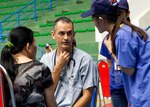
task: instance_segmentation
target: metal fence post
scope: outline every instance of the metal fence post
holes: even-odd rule
[[[2,35],[2,22],[0,22],[0,42],[3,42],[4,40],[3,36]]]
[[[52,10],[52,0],[49,0],[50,4],[50,13]]]
[[[20,26],[20,18],[19,11],[17,15],[18,21],[18,26]]]
[[[10,94],[11,95],[12,107],[16,107],[15,97],[13,87],[13,85],[9,75],[8,74],[5,68],[1,65],[0,66],[0,70],[1,68],[2,72],[4,75],[8,83]]]
[[[34,20],[36,23],[36,0],[34,0]]]

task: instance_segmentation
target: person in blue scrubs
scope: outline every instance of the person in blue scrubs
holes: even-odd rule
[[[44,54],[41,59],[41,62],[48,66],[52,73],[52,77],[54,82],[55,94],[56,101],[58,105],[58,107],[90,107],[92,96],[93,91],[97,88],[99,79],[98,71],[97,66],[93,58],[87,53],[75,47],[74,41],[75,39],[75,35],[73,22],[68,18],[66,17],[61,17],[57,19],[56,19],[54,24],[54,28],[52,32],[52,37],[56,42],[58,47],[54,50],[48,54]]]
[[[129,17],[129,13],[128,4],[126,0],[98,0],[93,0],[90,10],[82,14],[81,16],[84,17],[92,16],[95,25],[98,29],[101,34],[105,31],[109,33],[107,37],[104,39],[104,43],[107,48],[108,51],[115,62],[117,66],[117,70],[121,69],[123,71],[122,78],[124,87],[128,101],[129,101],[130,107],[149,107],[150,105],[150,34],[149,34],[140,28],[130,23]],[[120,3],[123,2],[124,1],[124,3]]]
[[[122,71],[119,71],[115,70],[115,67],[116,65],[111,55],[110,55],[108,50],[104,43],[104,42],[103,40],[100,52],[100,54],[104,56],[105,57],[106,57],[110,72],[110,86],[111,98],[113,106],[114,107],[128,107],[128,103],[125,93],[123,83],[121,76],[122,75]]]

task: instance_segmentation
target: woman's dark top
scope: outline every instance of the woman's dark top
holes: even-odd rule
[[[18,72],[16,76],[14,81],[13,82],[14,91],[16,102],[17,107],[46,107],[44,96],[44,89],[45,89],[51,86],[53,83],[51,75],[51,73],[48,67],[43,64],[39,62],[34,60],[26,63],[18,64],[16,66],[18,70]],[[9,102],[7,106],[10,107],[12,107],[11,100],[7,101]],[[7,93],[6,95],[9,93],[7,92],[5,93]]]

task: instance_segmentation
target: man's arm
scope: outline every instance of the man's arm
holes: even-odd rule
[[[61,71],[63,66],[60,64],[56,64],[52,73],[52,77],[54,85],[54,90],[56,90],[57,85],[60,78]]]
[[[90,88],[83,90],[82,96],[81,96],[79,100],[78,98],[78,100],[74,105],[73,107],[86,107],[91,103],[92,95],[94,88],[95,87],[90,87]]]
[[[60,54],[59,57],[58,61],[57,61],[55,66],[54,67],[52,74],[52,78],[54,83],[54,90],[55,90],[59,81],[61,72],[63,67],[68,61],[70,56],[68,52],[64,52]]]

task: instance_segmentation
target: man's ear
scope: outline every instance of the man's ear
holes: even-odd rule
[[[28,42],[25,47],[25,50],[30,53],[32,52],[31,47],[30,49],[30,44]]]
[[[55,32],[54,29],[51,33],[52,38],[55,40]]]
[[[75,40],[75,38],[76,32],[74,30],[74,32],[73,36]]]

